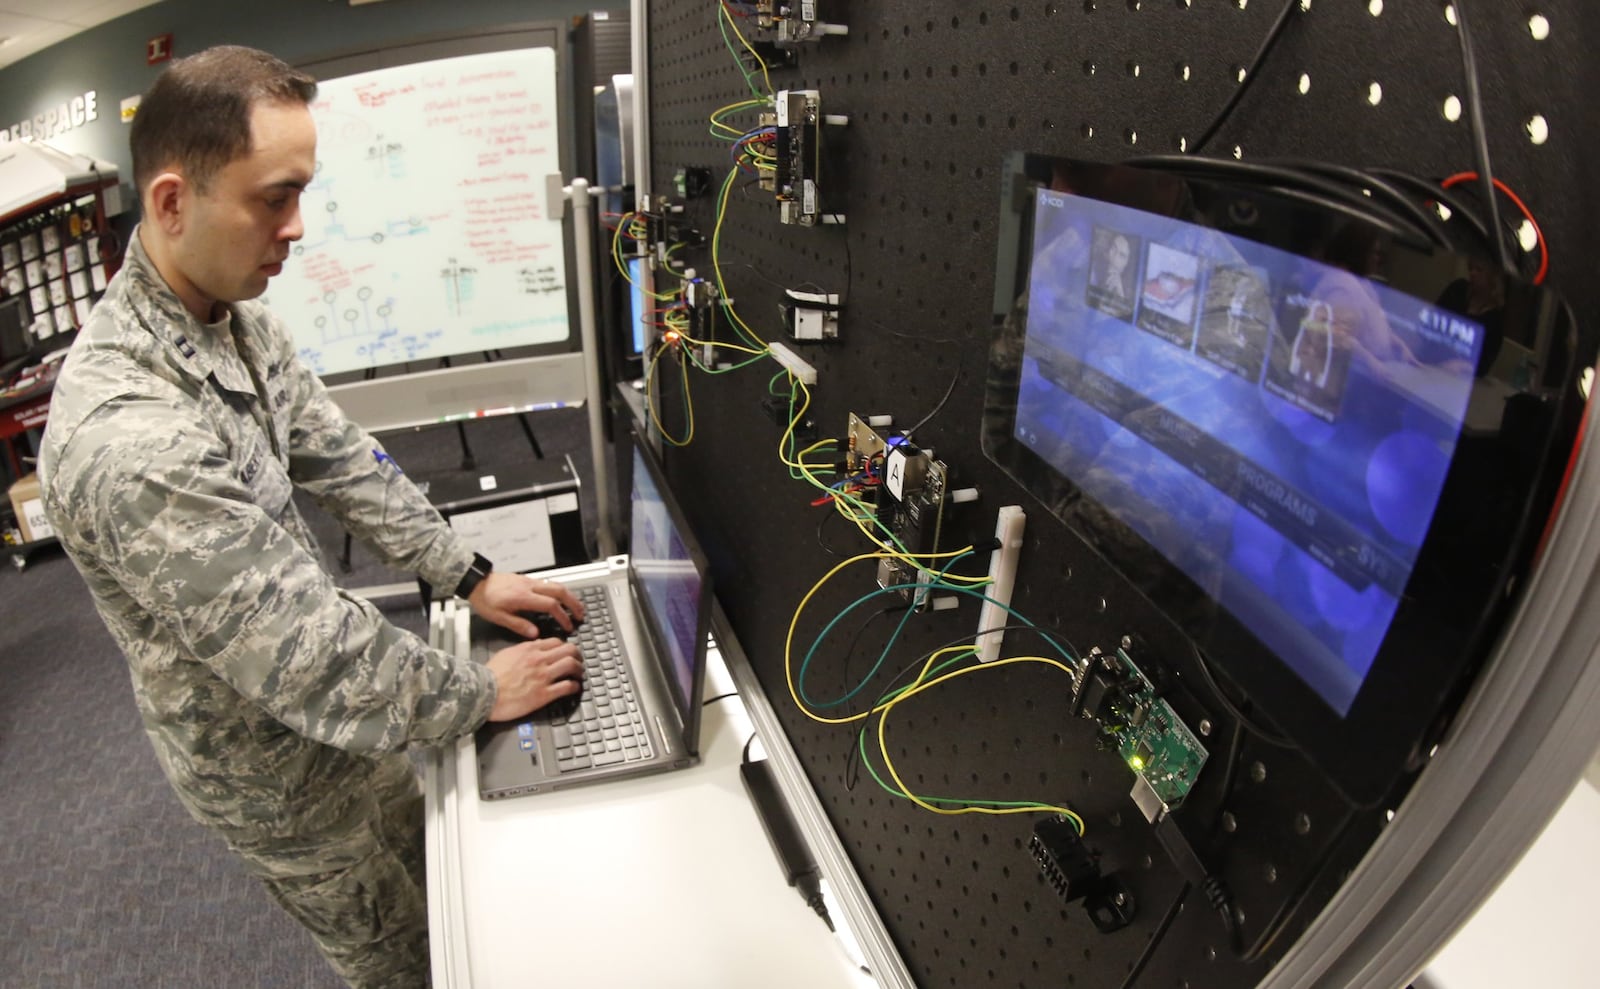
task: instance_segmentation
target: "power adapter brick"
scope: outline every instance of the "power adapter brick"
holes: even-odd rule
[[[821,892],[819,869],[786,804],[766,760],[740,764],[741,780],[761,823],[788,885],[798,888],[803,899],[826,924],[830,930],[834,928]]]

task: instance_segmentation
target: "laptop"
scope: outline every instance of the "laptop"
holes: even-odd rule
[[[516,721],[485,724],[476,734],[480,798],[488,800],[540,793],[603,781],[685,768],[698,762],[700,721],[712,596],[708,565],[677,504],[672,501],[659,466],[636,445],[633,453],[629,554],[594,563],[542,572],[541,576],[560,581],[585,603],[586,619],[569,638],[579,646],[586,669],[583,691]],[[478,663],[522,638],[474,616],[471,627],[471,655]]]

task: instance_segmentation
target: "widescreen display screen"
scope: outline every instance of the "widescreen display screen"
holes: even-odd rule
[[[1467,411],[1484,335],[1482,326],[1367,277],[1361,259],[1329,264],[1162,215],[1046,189],[1036,192],[1023,359],[1014,437],[1142,537],[1241,623],[1341,716],[1347,714],[1391,624],[1432,519]]]

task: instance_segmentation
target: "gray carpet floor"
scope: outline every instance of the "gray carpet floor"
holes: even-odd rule
[[[276,908],[219,841],[191,820],[166,785],[139,725],[125,663],[96,615],[76,570],[58,549],[37,553],[23,572],[0,560],[0,987],[24,989],[67,987],[269,987],[273,989],[335,989],[342,984],[328,969],[306,934]],[[540,412],[532,421],[547,457],[571,453],[584,485],[585,519],[595,518],[583,411]],[[456,468],[462,456],[454,429],[386,436],[385,444],[408,473]],[[326,549],[330,569],[345,587],[362,587],[410,579],[385,569],[358,545],[349,574],[331,562],[342,538],[338,525],[305,502],[305,509]],[[472,423],[469,437],[481,469],[531,456],[528,443],[512,419]],[[392,601],[391,620],[420,634],[424,623],[415,597]]]

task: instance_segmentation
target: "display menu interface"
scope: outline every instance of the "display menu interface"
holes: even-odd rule
[[[1175,219],[1070,194],[1041,190],[1036,194],[1023,362],[1015,424],[1015,438],[1140,535],[1239,621],[1341,716],[1347,714],[1389,628],[1429,527],[1463,426],[1483,338],[1482,326],[1381,284],[1364,258],[1329,264]]]

